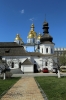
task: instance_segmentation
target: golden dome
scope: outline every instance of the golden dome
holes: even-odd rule
[[[17,34],[15,40],[21,40],[22,42],[22,40],[19,35],[20,34]]]
[[[37,38],[39,41],[42,36],[39,32],[39,36],[38,34]]]
[[[28,38],[32,37],[30,38],[36,38],[37,36],[36,32],[31,30],[30,31],[28,37]]]
[[[28,35],[28,38],[36,38],[37,36],[37,34],[34,30],[34,24],[32,24],[31,27],[31,29]]]
[[[31,32],[28,36],[28,38],[34,38],[34,36]]]

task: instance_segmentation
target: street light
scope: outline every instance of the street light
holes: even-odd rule
[[[58,78],[60,78],[60,66],[58,56],[58,50],[57,52],[57,66],[58,74]]]

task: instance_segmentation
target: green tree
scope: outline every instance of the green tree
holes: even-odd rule
[[[59,61],[60,65],[61,65],[65,66],[66,64],[66,52],[64,52],[62,56],[59,56]]]

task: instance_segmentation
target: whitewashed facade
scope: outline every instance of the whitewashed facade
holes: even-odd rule
[[[45,54],[54,54],[54,44],[41,44],[40,47],[40,53]]]
[[[14,69],[14,70],[19,68],[22,70],[20,71],[29,72],[34,72],[35,67],[34,64],[36,64],[38,70],[40,69],[42,70],[44,68],[49,68],[47,69],[51,71],[55,66],[56,68],[55,63],[57,63],[57,58],[54,54],[54,45],[55,45],[52,41],[53,39],[49,34],[48,30],[49,26],[48,28],[48,23],[46,22],[45,21],[43,26],[44,32],[42,33],[44,33],[41,37],[40,43],[41,42],[39,46],[40,46],[40,49],[38,51],[40,52],[31,52],[33,53],[28,52],[25,50],[26,46],[24,46],[24,45],[23,42],[24,43],[20,37],[18,33],[15,39],[14,43],[5,43],[4,45],[3,44],[2,42],[0,45],[1,52],[3,49],[2,55],[3,53],[2,58],[3,59],[5,59],[10,68],[10,69]],[[22,64],[26,59],[30,60],[32,63],[32,65],[22,65]],[[36,32],[35,34],[34,30],[31,30],[29,36],[30,40],[32,37],[33,35],[35,39],[36,35]],[[6,45],[5,48],[4,50],[4,46],[5,45]],[[33,26],[32,26],[33,28],[35,27]],[[25,47],[23,49],[23,46]],[[22,47],[22,43],[23,45]]]

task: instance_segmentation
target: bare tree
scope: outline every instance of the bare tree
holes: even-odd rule
[[[3,72],[3,80],[7,79],[6,78],[6,74],[5,76],[6,71],[10,71],[10,69],[6,62],[6,59],[5,61],[1,59],[0,60],[0,69],[1,75]]]

